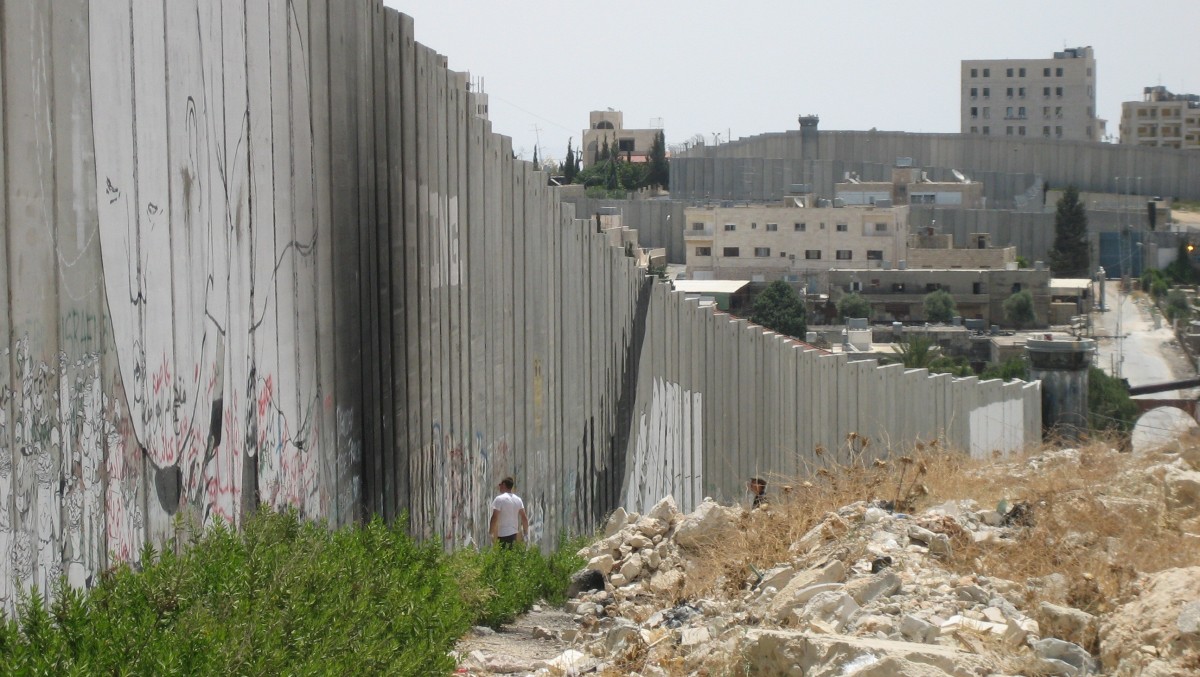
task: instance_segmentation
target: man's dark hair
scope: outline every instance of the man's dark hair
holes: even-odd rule
[[[762,490],[766,490],[767,482],[763,479],[755,477],[750,479],[750,484]]]
[[[511,491],[515,483],[513,477],[506,477],[499,482],[507,491]]]

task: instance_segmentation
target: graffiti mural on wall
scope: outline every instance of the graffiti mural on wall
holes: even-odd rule
[[[272,177],[255,174],[255,153],[272,153],[249,128],[254,116],[244,82],[269,75],[247,66],[245,35],[250,6],[190,1],[158,6],[136,3],[128,15],[93,6],[91,26],[93,99],[96,134],[96,177],[105,288],[134,439],[144,454],[146,482],[154,490],[148,505],[159,524],[185,507],[204,520],[221,519],[237,524],[245,506],[261,502],[276,506],[293,505],[308,514],[322,514],[327,497],[321,495],[318,468],[320,395],[313,388],[301,393],[294,377],[283,393],[278,373],[281,356],[295,360],[296,341],[315,340],[314,334],[281,336],[277,314],[277,297],[310,299],[314,278],[281,279],[277,273],[285,262],[297,270],[311,271],[315,244],[282,238],[271,212],[251,200],[256,181]],[[139,473],[141,462],[116,462],[121,473]],[[291,56],[284,50],[268,57],[285,61]],[[287,31],[297,31],[292,15],[287,17]]]
[[[0,389],[0,608],[12,611],[20,592],[34,585],[49,591],[61,575],[76,587],[86,585],[107,560],[110,551],[117,557],[132,558],[142,541],[141,522],[133,476],[125,472],[120,433],[112,421],[122,419],[118,403],[103,394],[100,356],[92,352],[73,361],[60,352],[55,366],[35,361],[30,357],[30,337],[24,336],[11,348],[0,349],[0,357],[16,366],[12,388]],[[33,524],[33,531],[16,529],[21,524]],[[103,476],[108,475],[108,491],[104,491]],[[115,452],[105,459],[105,447]],[[8,420],[9,407],[17,416]]]
[[[699,495],[703,471],[703,446],[702,442],[703,400],[701,393],[685,389],[679,384],[655,378],[649,412],[642,412],[639,419],[637,441],[625,493],[627,510],[646,513],[659,499],[672,494],[683,508],[689,510],[695,506],[685,505],[684,495]]]

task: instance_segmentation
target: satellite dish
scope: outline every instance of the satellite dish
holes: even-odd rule
[[[961,172],[956,169],[952,169],[953,174],[959,182],[968,183],[967,179]]]

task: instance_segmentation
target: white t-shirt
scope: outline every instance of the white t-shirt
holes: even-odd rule
[[[520,522],[519,514],[524,508],[522,500],[516,495],[510,492],[497,495],[492,504],[492,509],[499,512],[497,528],[497,536],[504,537],[515,535],[518,531]]]

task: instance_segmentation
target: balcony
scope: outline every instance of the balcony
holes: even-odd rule
[[[707,227],[700,229],[696,229],[692,228],[684,231],[684,240],[699,239],[712,240],[714,233],[714,229],[711,227]]]

